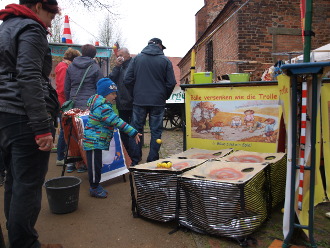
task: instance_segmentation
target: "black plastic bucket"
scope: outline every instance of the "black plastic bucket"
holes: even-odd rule
[[[44,187],[45,185],[49,206],[52,213],[59,214],[69,213],[76,210],[78,206],[79,196],[80,185],[82,181],[80,178],[63,176],[63,177],[54,178],[49,180],[45,182]]]

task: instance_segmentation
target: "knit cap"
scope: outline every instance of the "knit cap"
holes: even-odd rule
[[[115,83],[108,78],[101,78],[97,83],[97,94],[102,95],[104,97],[105,97],[111,93],[113,92],[117,92],[117,87]]]

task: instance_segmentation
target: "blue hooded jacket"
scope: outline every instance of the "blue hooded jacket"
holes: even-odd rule
[[[124,84],[128,87],[134,87],[133,92],[133,105],[144,106],[165,106],[167,100],[170,96],[176,84],[176,82],[173,67],[171,61],[165,56],[163,52],[157,44],[150,44],[144,48],[140,54],[133,58],[124,77]]]
[[[121,131],[127,134],[132,137],[134,137],[137,135],[138,131],[118,117],[116,113],[112,110],[112,104],[102,96],[97,94],[89,98],[87,105],[90,110],[88,121],[85,127],[84,134],[83,144],[84,150],[95,150],[93,149],[109,150],[109,146],[112,138],[113,137],[114,127],[116,127]]]

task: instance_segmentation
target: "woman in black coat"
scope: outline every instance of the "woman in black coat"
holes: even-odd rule
[[[6,176],[4,198],[4,207],[10,247],[15,248],[49,247],[56,248],[62,248],[62,245],[41,245],[38,240],[38,234],[34,227],[38,217],[41,207],[42,188],[48,168],[50,152],[53,146],[54,134],[54,119],[58,116],[59,105],[56,92],[52,87],[48,78],[52,68],[52,59],[47,39],[48,29],[59,10],[56,0],[20,0],[20,4],[8,4],[5,9],[0,10],[0,18],[3,22],[0,27],[0,148],[6,171]]]
[[[99,79],[103,78],[102,72],[100,68],[96,63],[94,59],[96,54],[96,50],[95,46],[89,44],[85,44],[81,49],[82,56],[76,57],[73,61],[69,66],[66,73],[65,86],[65,92],[66,100],[74,99],[75,103],[74,107],[79,109],[86,110],[87,108],[87,101],[92,95],[96,94],[96,84]],[[92,65],[87,74],[82,86],[79,91],[76,97],[76,93],[85,72],[90,65]]]

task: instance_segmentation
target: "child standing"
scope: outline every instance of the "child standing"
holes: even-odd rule
[[[254,111],[250,109],[249,109],[245,111],[244,112],[245,115],[244,120],[244,124],[246,125],[246,129],[242,131],[248,130],[251,131],[254,124]]]
[[[264,132],[265,132],[266,139],[265,141],[269,143],[272,142],[274,132],[275,120],[273,118],[269,118],[264,121],[265,125],[266,124]]]
[[[240,128],[242,124],[241,117],[237,116],[233,116],[235,117],[232,117],[231,126],[231,128]]]
[[[222,122],[216,122],[213,127],[212,127],[210,131],[212,134],[213,136],[214,134],[215,138],[219,140],[222,139],[223,134],[224,136],[224,130],[223,132],[222,128],[224,125],[224,123]]]
[[[90,189],[90,194],[92,197],[103,198],[107,197],[108,193],[99,183],[101,178],[102,160],[102,150],[109,150],[110,142],[113,136],[114,127],[117,127],[120,131],[125,133],[134,138],[137,144],[139,143],[141,134],[131,126],[118,117],[112,108],[112,104],[114,104],[117,96],[117,86],[108,78],[101,78],[97,84],[97,94],[90,97],[87,103],[90,112],[84,132],[83,146],[86,151]]]

